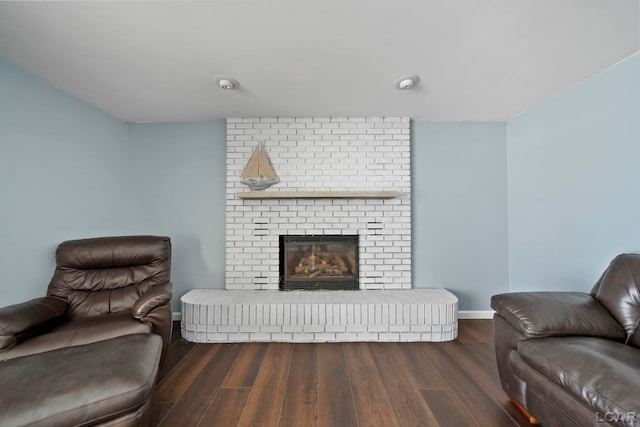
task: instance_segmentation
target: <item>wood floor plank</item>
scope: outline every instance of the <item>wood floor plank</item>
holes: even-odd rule
[[[203,368],[213,356],[220,346],[220,344],[197,344],[156,387],[154,391],[152,401],[157,403],[164,402],[176,402],[184,392],[196,379]]]
[[[318,427],[318,362],[317,344],[307,343],[294,345],[279,425],[281,427]]]
[[[473,360],[467,362],[469,366],[476,366],[484,372],[481,384],[492,397],[496,403],[502,407],[504,412],[506,413],[519,424],[523,423],[528,424],[525,417],[522,414],[510,401],[507,395],[503,390],[500,381],[495,358],[494,348],[488,344],[480,343],[467,343],[462,345],[468,350],[462,353],[470,356]]]
[[[251,343],[245,343],[243,348],[236,361],[224,381],[222,386],[226,388],[237,387],[251,387],[253,384],[266,350],[268,343],[263,343],[253,342]]]
[[[199,398],[188,399],[181,401],[180,404],[174,404],[171,409],[157,426],[161,427],[190,426],[197,426],[202,418],[211,401],[209,398],[197,397]]]
[[[440,344],[440,348],[447,352],[478,386],[482,388],[487,395],[492,398],[495,402],[500,403],[506,396],[501,386],[491,374],[490,369],[494,367],[492,363],[491,366],[485,366],[485,361],[481,360],[478,356],[470,351],[468,346],[460,342],[454,341]]]
[[[181,335],[181,327],[179,321],[174,321],[172,327],[172,333],[170,343],[164,358],[158,377],[158,382],[160,382],[193,347],[196,344],[183,339]]]
[[[400,426],[438,426],[436,419],[419,391],[407,359],[401,348],[402,343],[369,343],[371,352],[397,420]]]
[[[480,427],[467,412],[462,404],[452,390],[446,389],[425,389],[421,391],[423,399],[432,411],[437,421],[438,425],[445,427],[451,426],[462,427]]]
[[[168,348],[159,374],[158,381],[162,380],[167,376],[170,371],[174,369],[177,364],[192,350],[196,343],[189,342],[181,338],[172,338],[172,341]]]
[[[221,344],[217,352],[212,356],[207,364],[202,369],[197,377],[183,394],[176,404],[181,404],[183,400],[187,400],[202,397],[212,399],[218,390],[242,349],[243,344],[239,343],[228,343]]]
[[[318,346],[318,387],[319,425],[325,427],[335,427],[358,426],[358,422],[354,404],[349,376],[342,344],[338,343],[326,343]]]
[[[399,426],[390,402],[367,343],[347,343],[343,344],[358,419],[360,425],[386,427]]]
[[[464,407],[476,422],[481,426],[497,425],[501,426],[518,425],[515,421],[502,410],[501,406],[494,401],[477,382],[475,378],[470,376],[442,347],[443,343],[429,343],[430,345],[419,345],[425,343],[407,343],[408,346],[417,348],[422,351],[439,367],[444,378],[449,384],[451,389],[457,396],[460,401],[464,403]]]
[[[493,345],[492,321],[488,319],[460,319],[458,322],[458,341],[466,343],[485,343]]]
[[[248,398],[251,389],[246,386],[241,388],[221,388],[218,392],[205,413],[200,423],[201,427],[232,427],[237,425]]]
[[[404,353],[407,366],[411,371],[416,385],[419,389],[446,389],[450,388],[447,382],[440,373],[441,368],[437,367],[432,360],[431,361],[423,351],[416,351],[414,347],[409,347],[403,343],[401,346],[402,352]],[[433,343],[418,343],[418,345],[430,345]]]
[[[150,414],[149,421],[149,426],[156,426],[160,424],[161,420],[165,417],[172,407],[173,403],[168,402],[164,403],[159,403],[151,402]]]
[[[493,319],[476,319],[478,324],[479,329],[482,333],[484,337],[483,342],[488,344],[493,348],[495,343],[494,341],[493,330]]]
[[[284,396],[287,377],[292,354],[293,344],[287,343],[269,343],[264,355],[262,363],[238,424],[240,426],[251,426],[274,427],[278,425]]]
[[[495,349],[488,344],[482,343],[465,343],[464,347],[468,349],[469,353],[473,355],[475,362],[482,366],[486,370],[488,375],[493,379],[496,384],[500,384],[495,356]]]

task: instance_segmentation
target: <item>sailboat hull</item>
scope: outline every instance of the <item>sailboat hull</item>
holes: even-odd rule
[[[262,178],[246,178],[241,180],[241,183],[248,186],[251,190],[256,191],[265,189],[277,183],[278,180]]]

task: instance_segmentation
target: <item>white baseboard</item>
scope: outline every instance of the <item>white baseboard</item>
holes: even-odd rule
[[[481,310],[472,310],[468,311],[458,311],[458,319],[493,319],[494,310],[479,311]],[[181,321],[182,316],[182,312],[172,312],[172,321]]]
[[[465,310],[463,311],[458,311],[458,319],[492,319],[495,312],[492,310],[484,310],[486,311],[478,310],[471,310],[467,311]]]

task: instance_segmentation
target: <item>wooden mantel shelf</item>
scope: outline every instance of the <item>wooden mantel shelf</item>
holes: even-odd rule
[[[239,192],[237,197],[244,199],[299,199],[330,198],[376,198],[385,199],[398,197],[399,193],[396,191],[249,191],[247,192]]]

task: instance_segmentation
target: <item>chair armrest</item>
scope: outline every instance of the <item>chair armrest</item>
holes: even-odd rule
[[[146,316],[155,308],[171,301],[172,295],[172,285],[169,281],[165,283],[155,286],[139,297],[132,307],[132,316],[137,319],[140,319]]]
[[[527,338],[535,338],[572,335],[592,336],[624,341],[626,334],[623,328],[599,302],[591,294],[576,292],[521,292],[495,295],[491,298],[491,307],[512,326]]]
[[[19,342],[34,334],[39,327],[50,324],[52,321],[65,315],[68,309],[68,305],[66,301],[53,297],[38,298],[22,303],[0,308],[0,349],[6,349],[14,346]]]

